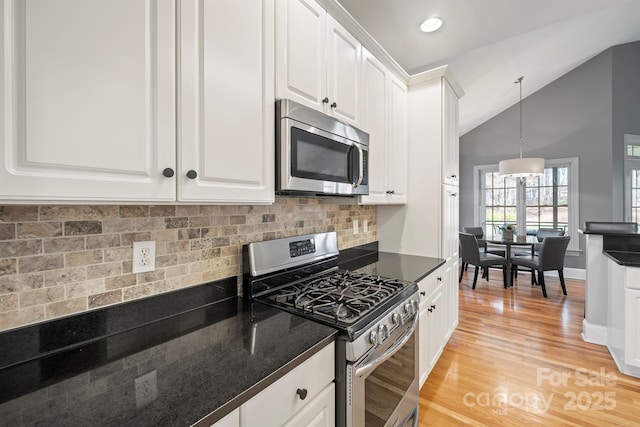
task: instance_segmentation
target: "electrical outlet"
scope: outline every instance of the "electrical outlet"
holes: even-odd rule
[[[135,385],[136,407],[140,408],[154,401],[158,397],[157,376],[157,371],[153,370],[135,379]]]
[[[353,234],[358,234],[359,230],[359,224],[358,220],[353,220]]]
[[[133,242],[133,253],[132,272],[135,273],[149,272],[155,270],[155,241]]]
[[[363,233],[367,233],[368,231],[368,220],[364,219],[366,220],[363,220]]]

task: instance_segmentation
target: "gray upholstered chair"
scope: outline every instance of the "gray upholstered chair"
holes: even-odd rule
[[[564,236],[565,234],[564,230],[560,228],[539,228],[536,234],[536,238],[538,242],[534,244],[534,251],[536,254],[539,253],[541,243],[545,237],[551,237]]]
[[[532,275],[531,284],[535,284],[535,279],[534,275],[537,270],[538,276],[538,281],[542,289],[543,297],[547,297],[544,275],[544,271],[557,270],[564,296],[567,295],[563,272],[566,250],[570,240],[570,236],[557,236],[555,237],[545,237],[542,242],[540,249],[539,255],[519,256],[515,256],[511,257],[511,262],[514,267],[521,266],[526,267],[531,269]],[[516,269],[512,268],[512,274]]]
[[[474,234],[459,232],[461,259],[461,265],[459,279],[459,283],[462,279],[463,273],[465,269],[465,265],[474,265],[475,267],[472,289],[475,289],[478,275],[479,268],[485,268],[487,269],[491,266],[498,265],[502,266],[504,287],[507,288],[507,270],[506,272],[507,259],[504,257],[480,251],[476,237]]]

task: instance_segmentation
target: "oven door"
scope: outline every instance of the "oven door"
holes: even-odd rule
[[[368,146],[289,118],[282,118],[279,140],[280,147],[278,156],[279,164],[278,189],[280,193],[295,192],[301,192],[313,194],[357,195],[368,194]]]
[[[419,398],[418,371],[418,312],[412,317],[388,339],[372,353],[365,356],[359,361],[347,364],[347,427],[410,426],[414,427],[418,425],[418,402]]]

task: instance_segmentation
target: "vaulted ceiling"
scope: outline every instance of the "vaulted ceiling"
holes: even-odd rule
[[[525,76],[522,87],[524,97],[538,90],[611,46],[640,40],[640,0],[337,0],[361,25],[401,66],[410,76],[445,64],[466,94],[460,101],[460,133],[464,134],[516,103],[519,96],[519,89],[514,83],[518,77]],[[444,24],[436,33],[423,33],[418,29],[423,20],[432,16],[442,17]]]

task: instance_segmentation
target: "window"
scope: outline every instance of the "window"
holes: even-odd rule
[[[640,135],[624,135],[626,151],[625,149],[625,213],[626,221],[639,223],[640,217]]]
[[[499,237],[499,227],[505,224],[515,224],[518,231],[525,230],[528,235],[535,235],[539,228],[561,228],[572,237],[569,247],[570,251],[579,249],[578,240],[578,158],[546,160],[544,175],[527,179],[523,181],[498,175],[498,165],[475,166],[474,170],[475,180],[474,190],[475,206],[475,221],[484,227],[486,238]],[[640,188],[640,167],[637,182]],[[640,202],[640,191],[638,192],[638,201]],[[637,210],[640,215],[640,203]]]

